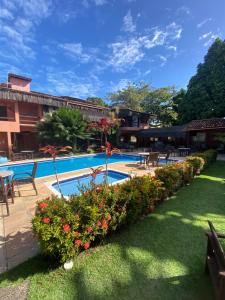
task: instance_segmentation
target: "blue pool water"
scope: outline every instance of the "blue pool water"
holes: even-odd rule
[[[105,164],[105,154],[101,153],[93,155],[85,156],[81,156],[58,159],[56,161],[57,173],[63,173],[93,167],[99,166]],[[36,178],[53,175],[54,173],[54,169],[52,160],[48,160],[46,161],[42,161],[38,162],[38,166],[36,176]],[[19,164],[0,166],[0,170],[12,170],[15,174],[27,172],[32,173],[33,163],[23,163]],[[117,154],[113,154],[109,159],[108,157],[108,163],[123,162],[136,162],[140,161],[140,156],[136,155]],[[160,160],[159,163],[161,164],[165,164],[165,160]]]
[[[78,195],[81,191],[81,188],[84,188],[86,191],[89,187],[90,189],[90,185],[92,178],[93,177],[89,174],[85,175],[76,177],[70,179],[62,180],[59,182],[61,191],[64,196]],[[116,171],[109,170],[108,173],[108,183],[111,184],[115,182],[117,182],[121,180],[126,179],[130,176]],[[105,171],[102,172],[96,176],[95,182],[96,184],[100,184],[104,182],[105,178]],[[59,193],[59,189],[57,183],[55,183],[51,186]]]
[[[57,173],[63,173],[82,169],[87,168],[94,167],[105,164],[105,154],[101,153],[102,154],[88,155],[90,156],[73,157],[61,159],[57,159],[56,161]],[[37,171],[36,178],[53,175],[54,173],[53,163],[51,159],[46,161],[39,161]],[[2,166],[1,165],[0,170],[12,170],[15,174],[27,172],[31,173],[33,167],[33,163],[23,163],[19,164]],[[140,160],[139,156],[132,155],[118,154],[114,154],[108,159],[108,163],[123,162],[136,162]]]

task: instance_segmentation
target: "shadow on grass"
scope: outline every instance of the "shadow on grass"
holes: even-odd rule
[[[159,206],[155,212],[139,222],[123,229],[111,237],[108,243],[102,247],[98,247],[89,255],[81,255],[75,263],[74,271],[68,272],[61,272],[60,279],[53,276],[53,282],[45,275],[55,270],[49,268],[49,262],[39,256],[27,262],[10,272],[3,275],[2,279],[8,282],[14,282],[20,279],[25,279],[37,274],[45,276],[39,276],[40,285],[38,291],[34,286],[31,290],[31,299],[40,299],[47,294],[47,299],[53,299],[53,289],[55,297],[58,288],[58,299],[156,299],[169,300],[176,299],[205,300],[213,299],[213,293],[210,281],[204,272],[204,267],[206,251],[206,238],[204,233],[207,229],[207,219],[211,219],[215,225],[220,231],[224,231],[224,202],[225,187],[224,183],[225,173],[225,163],[218,162],[194,181],[192,185],[181,190],[168,201]],[[49,280],[48,285],[45,280]]]

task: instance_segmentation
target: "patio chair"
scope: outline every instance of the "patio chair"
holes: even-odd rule
[[[8,197],[10,193],[12,199],[12,203],[14,203],[14,193],[13,184],[10,182],[8,182],[6,183],[3,177],[0,176],[0,196],[5,204],[6,204],[7,215],[9,216],[9,210]]]
[[[159,157],[159,152],[150,152],[146,160],[146,164],[149,168],[150,164],[154,167],[158,165]]]
[[[167,164],[171,153],[170,151],[167,151],[165,154],[159,155],[159,159],[162,159],[166,161],[166,165]]]
[[[27,172],[22,173],[18,173],[14,175],[12,181],[13,179],[13,185],[16,184],[17,184],[19,196],[20,196],[20,193],[18,185],[24,183],[30,183],[32,184],[37,196],[38,193],[35,182],[35,177],[37,170],[38,163],[36,162],[34,162],[33,168],[31,173]]]

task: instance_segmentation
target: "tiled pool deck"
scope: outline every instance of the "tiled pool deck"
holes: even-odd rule
[[[21,197],[19,197],[16,189],[15,203],[12,205],[9,198],[9,202],[10,216],[7,216],[5,204],[0,203],[0,274],[14,267],[38,253],[39,250],[37,241],[33,234],[31,226],[31,221],[35,213],[36,201],[42,199],[51,195],[51,192],[44,183],[55,180],[55,176],[48,176],[48,177],[36,179],[36,183],[38,191],[38,195],[36,196],[31,184],[21,185],[20,187]],[[149,173],[154,173],[154,168],[147,169],[134,162],[127,163],[116,163],[109,165],[109,169],[131,173],[137,175],[141,175]],[[59,179],[63,179],[86,172],[90,172],[90,169],[83,169],[81,170],[59,175]]]

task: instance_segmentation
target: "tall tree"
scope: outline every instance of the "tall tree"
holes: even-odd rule
[[[82,115],[78,110],[74,110],[67,108],[60,108],[51,115],[46,115],[45,120],[37,124],[37,128],[40,141],[44,144],[50,144],[58,146],[63,145],[67,145],[72,147],[75,152],[77,148],[77,142],[80,140],[85,140],[91,136],[87,130],[87,123],[84,119]]]
[[[204,59],[204,62],[198,65],[197,69],[197,73],[191,79],[188,85],[187,94],[178,106],[178,111],[179,119],[184,123],[190,121],[194,119],[200,119],[216,117],[225,117],[225,42],[218,38],[217,38],[209,49],[207,54]]]
[[[137,84],[133,83],[128,83],[127,87],[123,88],[122,90],[118,90],[118,91],[114,93],[110,93],[109,96],[113,106],[117,106],[121,108],[127,108],[139,111],[143,110],[142,109],[142,102],[148,94],[150,90],[149,85],[143,82]]]
[[[175,122],[177,115],[176,111],[174,109],[174,104],[173,99],[176,94],[176,92],[175,87],[171,86],[172,87],[167,87],[155,89],[150,90],[148,94],[145,98],[142,103],[143,110],[150,113],[154,114],[154,118],[151,118],[152,125],[156,125],[169,126],[173,124]]]
[[[85,100],[92,102],[94,104],[101,106],[106,107],[108,106],[106,102],[101,98],[100,97],[96,97],[92,96],[94,97],[89,97]]]

